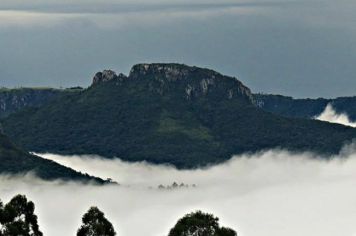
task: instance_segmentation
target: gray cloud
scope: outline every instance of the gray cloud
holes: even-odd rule
[[[157,4],[135,4],[122,2],[124,3],[84,4],[69,4],[65,5],[59,4],[51,5],[27,6],[17,5],[0,8],[0,16],[1,22],[0,26],[5,27],[12,27],[16,26],[29,27],[51,27],[60,23],[65,24],[71,24],[76,21],[85,21],[93,27],[117,29],[126,26],[132,27],[138,24],[151,25],[165,25],[177,20],[190,18],[197,19],[205,19],[216,16],[254,13],[256,8],[270,6],[270,4],[249,2],[241,3],[201,3],[197,2],[193,4],[181,3]]]
[[[49,1],[32,1],[1,1],[0,6],[0,64],[1,78],[0,86],[61,86],[88,85],[92,76],[96,71],[108,68],[127,73],[133,64],[141,62],[178,62],[207,67],[218,70],[226,74],[237,76],[255,91],[287,94],[302,97],[353,95],[356,84],[354,79],[355,69],[356,49],[353,43],[356,39],[354,11],[356,4],[347,0],[336,1],[227,1],[216,3],[216,1],[200,0],[193,4],[186,1],[173,1],[167,2],[151,0],[135,1]]]
[[[23,177],[0,177],[0,195],[5,202],[18,192],[27,194],[29,198],[35,201],[41,227],[46,235],[72,235],[80,224],[81,215],[92,205],[98,205],[115,225],[119,235],[165,235],[180,216],[198,208],[220,216],[222,224],[237,229],[240,236],[262,236],[269,235],[284,236],[315,235],[332,236],[337,235],[354,236],[356,232],[354,227],[356,191],[354,185],[356,162],[355,148],[351,145],[345,148],[341,154],[330,161],[316,159],[314,154],[294,154],[284,151],[273,150],[253,155],[239,156],[224,164],[202,170],[188,171],[181,171],[165,166],[154,166],[143,163],[127,163],[119,160],[107,161],[99,157],[77,156],[70,157],[47,154],[43,156],[74,168],[104,177],[110,177],[122,183],[121,187],[114,186],[100,187],[72,183],[44,182],[29,176]],[[170,184],[174,181],[198,185],[194,188],[165,191],[148,188],[160,184]]]

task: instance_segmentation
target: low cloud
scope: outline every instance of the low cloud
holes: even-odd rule
[[[38,12],[24,11],[4,10],[0,10],[0,28],[23,27],[29,28],[36,27],[52,27],[67,22],[67,23],[76,19],[83,17],[79,14],[75,14],[55,13],[57,14]]]
[[[352,122],[349,118],[347,114],[343,114],[343,113],[338,114],[334,109],[331,104],[328,104],[325,109],[320,115],[315,118],[316,119],[323,121],[326,121],[332,123],[336,123],[341,124],[347,126],[356,127],[356,122]]]
[[[289,0],[279,1],[255,0],[257,1],[243,0],[227,0],[219,2],[208,0],[200,0],[192,2],[185,0],[173,0],[169,2],[161,0],[137,0],[133,1],[123,0],[115,0],[102,2],[97,0],[87,1],[78,0],[72,1],[61,1],[55,0],[51,1],[31,0],[26,2],[14,0],[11,1],[5,0],[0,3],[0,27],[12,27],[16,26],[25,27],[35,27],[54,26],[67,23],[72,24],[80,21],[84,24],[90,23],[97,27],[109,29],[116,29],[125,26],[135,26],[135,24],[151,25],[162,24],[166,25],[181,19],[185,20],[189,19],[198,20],[221,16],[225,17],[243,15],[252,15],[255,17],[263,16],[270,20],[276,20],[286,22],[286,26],[293,22],[299,22],[310,26],[328,28],[335,28],[346,27],[346,29],[353,28],[353,20],[351,16],[356,5],[347,1],[342,1],[342,3],[336,6],[330,1],[324,3],[317,1],[307,1],[303,0],[297,1]],[[336,10],[344,14],[336,21],[330,22],[328,20],[330,16],[335,15]]]
[[[209,3],[181,4],[163,4],[151,3],[135,4],[124,2],[122,3],[101,4],[97,3],[93,4],[57,5],[42,4],[35,6],[21,7],[17,5],[0,8],[0,27],[4,28],[15,27],[51,27],[60,25],[75,24],[89,25],[103,29],[118,29],[126,27],[141,26],[151,26],[170,23],[188,19],[203,20],[209,17],[214,17],[234,15],[243,15],[256,13],[259,7],[264,7],[265,5],[242,3],[227,3],[213,4]]]
[[[94,186],[75,183],[47,182],[36,179],[30,175],[13,177],[5,176],[0,177],[0,195],[3,201],[7,201],[16,193],[23,193],[35,202],[41,228],[47,236],[74,235],[81,222],[81,217],[90,206],[95,205],[104,211],[120,236],[134,236],[145,235],[149,236],[166,235],[178,219],[186,213],[199,209],[213,213],[220,217],[222,225],[234,228],[242,236],[262,236],[269,235],[280,236],[315,235],[332,236],[336,235],[353,236],[356,232],[354,225],[356,218],[356,190],[353,183],[356,178],[356,156],[355,149],[352,145],[345,148],[342,153],[329,161],[323,160],[312,154],[295,154],[285,151],[273,150],[252,155],[244,155],[235,157],[227,163],[205,169],[193,170],[178,170],[172,167],[161,165],[152,165],[145,163],[129,163],[119,160],[105,160],[97,156],[62,156],[50,154],[41,155],[45,158],[53,160],[78,170],[106,178],[110,177],[122,184],[118,186]],[[196,184],[197,188],[181,188],[174,190],[158,190],[157,185],[162,184],[166,185],[174,183]]]

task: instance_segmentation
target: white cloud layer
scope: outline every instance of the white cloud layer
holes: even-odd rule
[[[339,114],[335,111],[331,104],[328,104],[325,109],[319,116],[318,116],[314,118],[322,121],[326,121],[332,123],[336,123],[341,124],[347,126],[356,127],[356,122],[352,122],[349,118],[347,114],[342,114],[344,113]]]
[[[82,214],[92,205],[96,205],[105,212],[120,236],[148,236],[167,235],[168,231],[181,216],[191,211],[199,209],[213,213],[221,218],[221,224],[236,229],[240,236],[264,236],[268,235],[281,236],[319,235],[326,236],[340,235],[345,236],[354,236],[356,232],[354,225],[356,218],[356,191],[354,187],[356,176],[356,157],[355,148],[351,146],[344,149],[339,158],[328,161],[313,158],[313,154],[293,154],[283,151],[270,151],[250,156],[246,155],[237,157],[226,163],[203,170],[180,171],[171,167],[150,165],[146,163],[128,163],[118,160],[106,160],[91,156],[62,156],[47,154],[42,156],[79,170],[103,177],[110,177],[122,184],[121,186],[109,186],[103,187],[83,185],[73,183],[45,182],[29,177],[0,177],[0,196],[5,202],[18,193],[24,193],[35,202],[41,228],[45,234],[53,236],[74,235],[80,224]],[[150,187],[160,184],[170,184],[175,181],[190,184],[196,184],[197,188],[161,191]]]

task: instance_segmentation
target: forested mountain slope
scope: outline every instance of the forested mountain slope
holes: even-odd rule
[[[228,159],[235,154],[250,152],[279,147],[295,151],[313,151],[327,155],[337,153],[345,143],[356,137],[356,129],[313,120],[288,118],[266,112],[256,106],[256,101],[248,88],[235,78],[222,75],[212,70],[178,64],[138,64],[133,67],[128,77],[122,74],[117,75],[112,71],[104,71],[96,74],[91,87],[76,93],[68,94],[39,108],[28,109],[10,116],[2,121],[5,133],[28,150],[40,152],[52,152],[70,154],[97,154],[107,157],[119,157],[125,160],[134,161],[145,160],[154,163],[169,163],[181,168],[190,168],[220,162]]]

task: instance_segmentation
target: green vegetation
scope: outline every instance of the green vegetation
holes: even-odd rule
[[[219,219],[211,214],[207,214],[200,211],[195,212],[186,215],[178,221],[176,225],[170,230],[169,236],[185,236],[189,235],[210,236],[237,236],[237,233],[233,230],[229,228],[221,227],[219,225]]]
[[[92,207],[87,211],[89,212],[85,213],[82,219],[83,224],[80,228],[77,233],[77,236],[115,236],[116,234],[114,228],[110,222],[105,218],[104,213],[100,211],[97,207]]]
[[[356,129],[318,121],[284,117],[270,113],[256,107],[249,90],[234,78],[224,76],[210,70],[175,64],[155,64],[151,65],[136,65],[129,77],[121,77],[104,82],[100,82],[78,93],[69,93],[39,108],[33,108],[16,113],[2,120],[4,132],[27,150],[38,152],[52,152],[62,154],[98,154],[109,158],[118,157],[128,161],[147,161],[153,163],[168,163],[180,168],[193,168],[218,163],[229,159],[232,155],[274,148],[283,148],[293,151],[312,151],[325,155],[338,153],[344,144],[356,138]]]
[[[204,140],[209,141],[213,139],[209,129],[200,125],[201,124],[197,124],[197,127],[191,124],[185,124],[181,122],[183,121],[172,119],[174,118],[167,117],[163,117],[165,118],[161,118],[159,125],[158,130],[159,133],[166,134],[179,133],[188,137],[192,139]]]
[[[95,178],[88,175],[77,172],[71,169],[58,164],[52,161],[43,159],[39,157],[29,154],[23,151],[17,147],[11,142],[4,135],[0,134],[0,174],[23,174],[29,172],[33,173],[39,177],[46,180],[52,180],[57,179],[82,181],[86,182],[90,181],[101,184],[105,182],[99,178]]]

